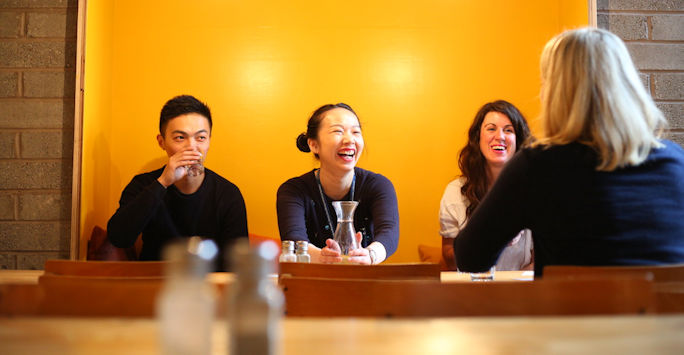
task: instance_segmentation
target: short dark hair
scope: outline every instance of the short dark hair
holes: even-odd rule
[[[296,144],[299,150],[303,152],[311,152],[307,141],[309,138],[314,139],[318,139],[318,133],[322,119],[324,113],[336,108],[342,108],[352,112],[356,116],[358,121],[358,116],[350,106],[344,103],[339,103],[335,104],[327,104],[320,107],[314,111],[308,121],[306,133],[303,133],[298,136],[296,140]],[[314,154],[316,158],[318,158],[318,154]],[[359,121],[359,127],[361,124],[359,119]]]
[[[191,95],[179,95],[167,101],[161,111],[159,125],[159,132],[163,135],[168,122],[172,119],[185,114],[194,113],[204,116],[207,120],[211,131],[212,127],[212,120],[210,110],[208,106]]]

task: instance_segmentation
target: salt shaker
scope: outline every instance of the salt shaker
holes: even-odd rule
[[[279,258],[279,262],[296,262],[296,256],[294,252],[294,242],[289,240],[284,240],[286,241],[282,241],[281,254]]]
[[[301,263],[310,263],[311,259],[309,254],[308,253],[308,242],[306,241],[296,241],[296,262]]]
[[[168,245],[164,250],[164,258],[169,262],[166,270],[167,278],[157,301],[157,316],[160,323],[160,337],[162,354],[210,354],[212,346],[212,330],[215,312],[215,294],[205,280],[206,275],[209,270],[218,251],[214,242],[210,240],[203,240],[197,236]]]

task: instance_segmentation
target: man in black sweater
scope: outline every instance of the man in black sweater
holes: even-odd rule
[[[214,240],[220,251],[215,270],[226,270],[223,261],[224,250],[227,244],[235,239],[248,236],[245,204],[240,191],[234,184],[203,166],[210,143],[212,124],[211,113],[207,106],[192,96],[184,95],[175,97],[167,102],[162,109],[159,124],[158,144],[168,155],[168,163],[160,169],[135,176],[122,193],[119,207],[108,223],[108,237],[112,244],[118,247],[131,247],[142,232],[143,243],[139,260],[160,260],[163,247],[172,240],[185,237],[200,236]]]

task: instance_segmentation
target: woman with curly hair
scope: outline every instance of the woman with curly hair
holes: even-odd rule
[[[504,166],[529,138],[530,133],[526,120],[515,106],[503,99],[488,103],[481,107],[469,129],[467,145],[460,151],[459,166],[462,176],[448,184],[441,201],[440,212],[440,233],[442,237],[442,254],[450,269],[456,270],[453,244],[455,238],[498,177]],[[523,230],[518,233],[500,255],[496,264],[496,270],[516,270],[532,268],[533,254],[531,235],[529,230]]]

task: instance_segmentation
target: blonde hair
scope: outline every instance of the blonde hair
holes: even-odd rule
[[[620,167],[638,165],[644,161],[651,150],[663,146],[658,140],[667,124],[666,120],[644,88],[624,43],[615,35],[605,30],[594,28],[584,28],[561,33],[547,43],[541,57],[542,90],[541,95],[542,106],[541,110],[542,136],[535,145],[560,145],[577,142],[593,147],[598,155],[597,170],[610,171]]]

